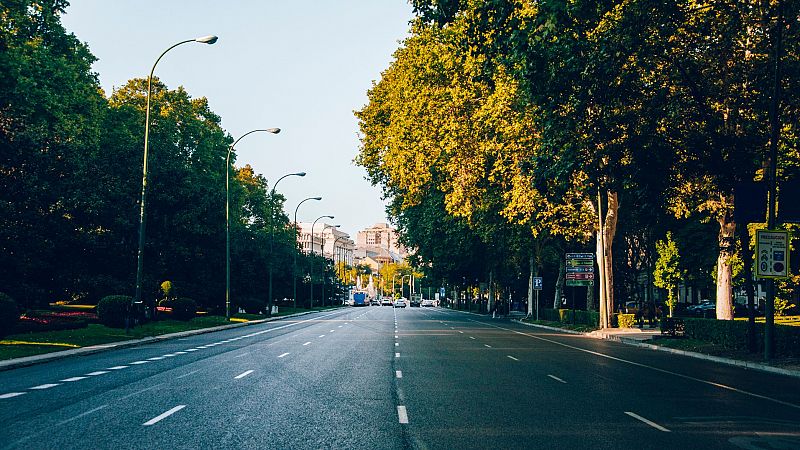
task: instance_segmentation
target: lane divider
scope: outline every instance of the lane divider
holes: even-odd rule
[[[142,424],[144,426],[151,426],[168,417],[186,407],[186,405],[179,405],[157,416]]]
[[[629,416],[642,422],[660,431],[665,432],[670,432],[670,430],[635,413],[628,411],[623,412]]]

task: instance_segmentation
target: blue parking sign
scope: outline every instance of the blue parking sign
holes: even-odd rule
[[[533,289],[536,290],[542,290],[543,282],[543,278],[541,277],[534,277],[533,280]]]

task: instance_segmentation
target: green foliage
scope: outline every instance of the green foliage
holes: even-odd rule
[[[672,233],[667,231],[666,240],[659,240],[656,244],[656,249],[658,256],[653,274],[654,278],[654,285],[667,290],[668,294],[668,299],[666,303],[670,307],[669,315],[672,316],[673,310],[677,302],[675,292],[679,282],[682,280],[683,274],[680,268],[680,256],[676,242],[672,238]]]
[[[11,297],[4,293],[0,292],[0,337],[10,333],[14,328],[15,325],[18,321],[20,314],[16,302]]]
[[[97,313],[100,323],[109,327],[116,328],[121,328],[125,327],[125,320],[132,301],[132,297],[123,295],[111,295],[102,298],[98,303],[97,308]]]
[[[616,319],[616,326],[619,328],[631,328],[635,327],[636,320],[635,319],[635,314],[625,314],[619,313],[614,316]]]
[[[554,322],[569,323],[569,324],[573,323],[573,310],[569,309],[554,309],[544,308],[540,310],[540,317],[544,320]],[[599,313],[593,311],[575,310],[574,313],[574,323],[597,327],[599,324]]]

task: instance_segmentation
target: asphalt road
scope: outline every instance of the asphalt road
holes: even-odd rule
[[[645,448],[697,448],[800,449],[800,380],[573,335],[554,333],[510,322],[436,308],[350,308],[62,360],[0,373],[0,448],[212,448],[341,449],[584,448],[588,449]]]

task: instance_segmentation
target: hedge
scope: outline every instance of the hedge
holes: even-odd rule
[[[747,321],[724,320],[693,318],[684,318],[686,336],[695,339],[713,343],[732,350],[747,350]],[[775,354],[784,357],[800,357],[800,327],[780,325],[775,325]],[[756,341],[759,351],[763,351],[764,337],[764,324],[757,324],[755,329]]]
[[[615,313],[616,323],[617,328],[633,328],[636,323],[636,318],[635,314],[627,314],[620,313],[616,314]]]
[[[569,309],[540,309],[540,318],[547,321],[565,323],[573,323],[573,310]],[[594,311],[576,310],[574,312],[574,323],[579,324],[593,326],[599,326],[599,313]]]
[[[121,295],[111,295],[103,298],[98,302],[97,309],[97,313],[100,323],[109,327],[116,328],[124,328],[128,309],[132,301],[132,297]]]
[[[2,337],[6,334],[10,334],[11,330],[13,330],[20,316],[19,310],[15,301],[8,295],[0,292],[0,337]]]
[[[171,317],[178,320],[188,321],[195,317],[197,309],[197,305],[195,301],[189,298],[177,298],[175,299],[159,301],[159,306],[167,307],[171,309]]]

